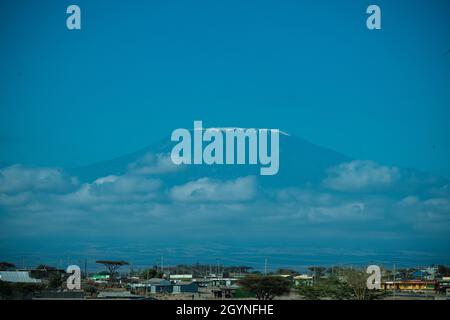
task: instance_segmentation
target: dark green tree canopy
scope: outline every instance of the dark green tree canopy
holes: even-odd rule
[[[0,270],[6,270],[15,269],[16,267],[13,263],[5,262],[0,262]]]
[[[276,296],[278,296],[289,293],[291,284],[289,280],[282,277],[276,276],[268,276],[252,275],[248,275],[243,279],[239,281],[239,283],[245,291],[255,294],[258,300],[272,300]]]
[[[99,260],[95,262],[101,264],[102,264],[107,268],[111,278],[113,279],[117,270],[122,266],[127,265],[129,265],[129,263],[125,261],[104,260]]]

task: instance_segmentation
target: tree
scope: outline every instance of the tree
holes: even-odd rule
[[[51,271],[55,271],[57,269],[54,267],[43,264],[41,264],[37,266],[36,269],[37,270]]]
[[[444,265],[438,265],[438,273],[442,276],[450,276],[450,267],[448,267]]]
[[[58,270],[54,267],[43,264],[37,266],[35,270],[31,270],[30,275],[33,277],[41,279],[49,279],[53,286],[52,288],[56,288],[60,286],[61,285],[58,285],[57,277],[61,278],[61,271]]]
[[[13,291],[12,292],[12,287],[10,284],[10,283],[3,281],[0,280],[0,297],[1,299],[5,299],[11,296]]]
[[[97,288],[95,286],[89,285],[87,286],[85,286],[84,291],[85,292],[89,294],[91,295],[89,296],[93,296],[93,295],[97,294]]]
[[[62,286],[63,282],[60,272],[54,272],[50,274],[48,283],[48,287],[54,289],[60,288]]]
[[[313,278],[315,282],[316,281],[322,277],[326,268],[324,267],[317,266],[313,266],[308,268],[313,274]]]
[[[241,286],[244,291],[255,294],[258,300],[272,300],[275,296],[279,296],[290,292],[290,281],[282,277],[272,276],[248,275],[243,279],[238,282]]]
[[[367,281],[368,275],[364,270],[354,269],[345,269],[342,274],[344,280],[353,291],[354,295],[355,295],[355,299],[360,300],[364,300],[368,298]]]
[[[140,277],[144,279],[158,278],[162,278],[163,276],[164,275],[155,268],[148,268],[150,269],[146,269],[141,272]]]
[[[0,280],[0,299],[11,299],[20,300],[31,299],[34,292],[42,290],[44,288],[43,284],[31,283],[13,283],[5,282]]]
[[[7,270],[16,269],[16,267],[13,263],[5,262],[0,262],[0,270]]]
[[[276,271],[276,274],[285,275],[290,275],[295,276],[299,274],[296,270],[290,269],[281,268]]]
[[[97,263],[102,264],[107,268],[111,280],[112,282],[115,278],[115,274],[120,267],[125,265],[129,265],[129,263],[125,261],[121,261],[103,260],[99,260],[95,262]]]
[[[299,294],[308,300],[317,300],[323,298],[329,298],[338,300],[349,299],[353,297],[353,290],[345,283],[341,281],[336,277],[331,277],[327,279],[319,279],[313,286],[307,285],[300,285],[296,288]]]

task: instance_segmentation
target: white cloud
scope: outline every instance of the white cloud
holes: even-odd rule
[[[25,167],[21,165],[15,165],[0,170],[0,193],[11,193],[40,191],[44,192],[65,192],[70,190],[79,183],[76,178],[70,177],[64,174],[61,170],[53,168],[35,168]]]
[[[345,203],[338,205],[334,206],[314,207],[308,209],[307,216],[310,221],[321,222],[327,222],[335,220],[351,220],[353,221],[362,218],[366,215],[366,208],[364,202],[352,202],[350,203]]]
[[[324,235],[330,234],[341,227],[359,234],[367,230],[385,232],[385,228],[402,232],[416,228],[426,234],[431,230],[449,231],[449,200],[447,183],[428,183],[417,192],[407,192],[397,186],[405,184],[405,171],[400,175],[397,169],[381,166],[369,161],[353,161],[330,169],[328,176],[320,185],[310,184],[304,187],[279,189],[258,188],[256,177],[248,176],[230,180],[203,178],[173,186],[171,180],[162,175],[156,179],[152,174],[171,171],[164,164],[164,156],[149,157],[130,166],[126,174],[101,177],[91,183],[79,185],[59,170],[51,168],[27,168],[16,166],[0,170],[0,234],[14,234],[32,232],[62,232],[68,228],[84,232],[137,233],[146,234],[162,232],[165,227],[209,229],[216,228],[217,232],[228,232],[230,226],[254,233],[296,231],[315,233],[311,227],[320,227],[320,232]],[[367,189],[367,193],[338,192],[334,190],[358,191]],[[393,188],[378,192],[397,181],[395,193]],[[429,187],[439,191],[427,192]],[[40,223],[39,228],[35,228],[35,223]],[[139,171],[142,167],[150,170]],[[419,178],[417,184],[423,184]]]
[[[323,189],[299,188],[287,188],[278,190],[275,197],[277,206],[276,211],[285,219],[290,219],[294,218],[301,219],[306,222],[316,222],[325,223],[343,221],[357,221],[382,218],[382,212],[389,204],[389,200],[385,197],[375,197],[371,195],[362,195],[334,193]]]
[[[115,182],[118,178],[118,176],[114,175],[110,175],[108,176],[102,177],[95,180],[94,183],[94,184],[98,184],[98,185],[106,183],[111,183]]]
[[[421,202],[420,201],[419,198],[415,196],[408,196],[400,200],[400,201],[396,204],[402,207],[406,207],[416,205]]]
[[[423,200],[416,196],[407,196],[396,203],[394,207],[394,213],[396,217],[412,225],[416,230],[432,230],[436,232],[440,231],[448,234],[450,227],[450,200],[447,198],[428,198]]]
[[[158,197],[161,185],[161,181],[157,179],[150,179],[142,176],[128,175],[124,175],[122,176],[109,176],[100,178],[90,184],[84,184],[75,192],[65,195],[61,200],[70,205],[100,205],[104,203],[121,203],[146,202],[154,199]]]
[[[170,155],[160,154],[155,155],[151,153],[147,153],[146,155],[136,161],[132,163],[128,166],[128,172],[132,174],[153,175],[169,173],[178,171],[181,167],[174,164],[171,159]]]
[[[391,186],[400,176],[398,168],[392,167],[382,166],[372,161],[355,160],[350,162],[341,164],[328,170],[328,177],[323,181],[323,185],[328,188],[339,191],[365,191],[383,188]]]
[[[94,183],[90,185],[90,191],[95,194],[102,195],[106,195],[145,194],[150,193],[156,190],[160,187],[161,183],[159,180],[153,179],[149,179],[139,176],[124,175],[122,176],[115,177],[110,176],[102,179],[97,179]]]
[[[170,191],[171,198],[176,201],[197,202],[205,201],[206,202],[238,202],[251,200],[255,197],[256,191],[256,179],[250,176],[249,177],[245,177],[227,181],[220,181],[207,178],[202,178],[198,180],[190,182],[180,186],[173,187]]]

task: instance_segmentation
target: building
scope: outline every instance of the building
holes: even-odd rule
[[[217,287],[224,286],[229,287],[237,283],[238,280],[239,282],[239,279],[235,278],[212,278],[208,280],[211,286],[213,286]]]
[[[218,289],[214,289],[210,291],[214,294],[214,298],[221,298],[219,299],[226,298],[233,298],[235,295],[238,288],[236,285],[232,285],[234,286],[226,287],[222,287]]]
[[[168,293],[172,292],[172,284],[167,280],[165,279],[153,278],[149,280],[147,285],[150,293]]]
[[[4,282],[6,288],[9,288],[9,290],[2,290],[0,293],[0,300],[4,299],[21,300],[28,300],[33,298],[34,293],[42,283],[42,280],[30,277],[29,271],[0,271],[0,282]]]
[[[107,275],[97,274],[90,277],[90,279],[96,283],[107,283],[110,279],[110,275]]]
[[[142,283],[133,283],[129,284],[129,286],[133,292],[146,293],[170,293],[172,290],[172,285],[169,280],[164,279],[156,278],[152,278]]]
[[[203,287],[204,288],[208,287],[210,280],[207,278],[197,278],[192,280],[197,283],[199,287]]]
[[[174,284],[165,279],[153,278],[143,283],[135,283],[129,284],[129,288],[135,293],[143,294],[150,293],[154,294],[169,293],[177,294],[184,293],[197,293],[199,286],[196,282],[180,282]]]
[[[172,287],[172,292],[173,294],[184,293],[197,293],[199,288],[198,284],[195,282],[190,282],[188,283],[182,283],[174,284]]]
[[[291,274],[274,274],[276,275],[271,275],[275,277],[280,277],[288,280],[292,282],[294,278],[295,277]]]
[[[433,267],[429,267],[419,270],[417,270],[412,273],[412,277],[417,280],[435,280],[436,276],[438,273],[438,267],[437,267],[431,266]]]
[[[173,283],[178,283],[182,281],[186,281],[191,282],[193,279],[193,275],[191,274],[174,274],[169,276],[169,280]]]
[[[448,295],[450,295],[450,277],[444,277],[438,281],[439,285],[439,291]]]
[[[382,289],[386,290],[407,291],[411,291],[415,292],[422,291],[434,291],[438,290],[438,284],[436,281],[428,280],[399,280],[395,281],[389,281],[382,283]]]
[[[16,283],[39,284],[43,282],[39,279],[31,278],[28,271],[0,271],[0,280],[5,282]]]
[[[128,291],[102,291],[97,295],[97,299],[108,299],[129,300],[140,300],[145,298],[144,296],[136,295]]]
[[[294,279],[294,284],[297,286],[303,285],[307,285],[309,286],[313,285],[313,277],[305,274],[300,275],[296,276],[292,279]]]

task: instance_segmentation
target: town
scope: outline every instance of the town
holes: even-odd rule
[[[25,299],[42,300],[63,299],[82,300],[86,299],[109,300],[218,300],[233,299],[266,300],[280,299],[285,300],[416,300],[450,300],[450,267],[443,265],[435,265],[423,267],[399,268],[381,268],[381,287],[377,290],[369,290],[366,283],[368,276],[364,268],[352,266],[312,266],[302,271],[281,268],[273,271],[259,271],[247,266],[216,266],[199,264],[170,266],[156,265],[149,268],[135,269],[129,262],[118,260],[96,260],[96,272],[82,271],[80,277],[81,288],[70,291],[67,285],[70,274],[64,270],[44,264],[39,265],[34,268],[20,268],[9,262],[0,262],[0,299]]]

